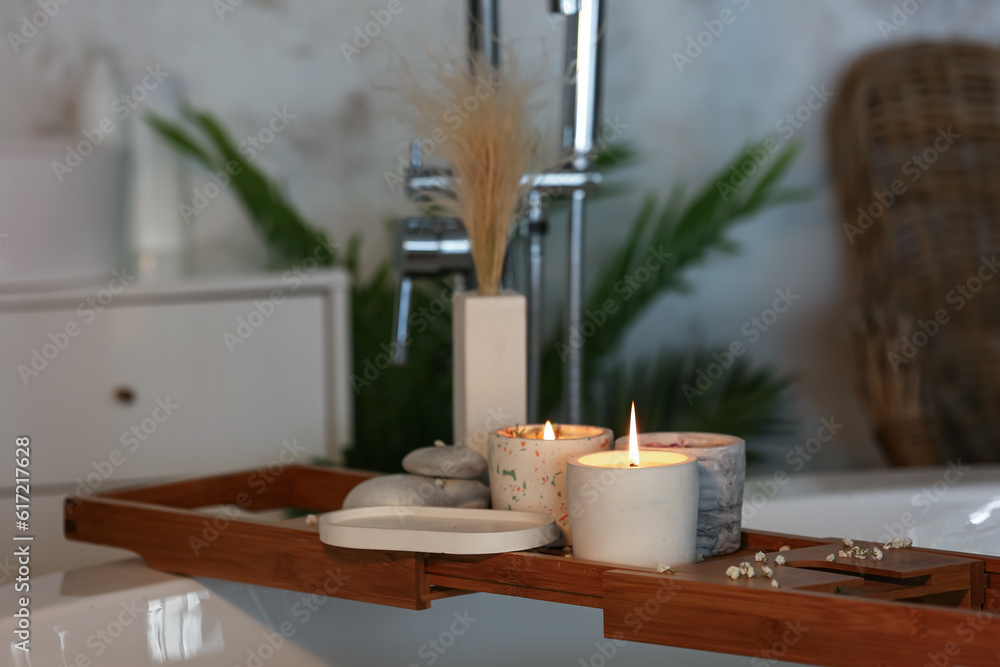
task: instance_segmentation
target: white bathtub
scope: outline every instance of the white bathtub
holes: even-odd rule
[[[416,612],[207,579],[193,579],[156,573],[134,559],[113,564],[40,576],[32,580],[32,633],[30,657],[12,647],[0,663],[19,666],[118,665],[129,667],[168,664],[259,667],[340,665],[377,666],[484,665],[627,665],[739,666],[780,663],[633,643],[617,646],[603,638],[601,611],[500,596],[477,594],[436,601],[431,610]],[[982,467],[948,474],[946,469],[915,472],[846,474],[750,480],[747,489],[747,526],[818,536],[877,538],[902,531],[922,545],[998,554],[1000,550],[1000,467]],[[15,609],[17,595],[10,583],[0,590],[0,604],[5,611]],[[0,620],[2,637],[12,638],[15,618]]]

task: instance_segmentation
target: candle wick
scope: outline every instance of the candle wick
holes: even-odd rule
[[[639,467],[637,463],[631,462],[629,466],[631,468],[635,468]]]

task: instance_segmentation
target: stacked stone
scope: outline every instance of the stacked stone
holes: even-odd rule
[[[408,473],[375,477],[354,487],[346,497],[343,505],[344,509],[378,506],[404,506],[449,507],[481,509],[490,507],[490,493],[488,487],[480,480],[487,472],[487,463],[483,456],[463,446],[446,446],[442,441],[436,441],[435,446],[418,449],[411,452],[403,459],[402,466]]]

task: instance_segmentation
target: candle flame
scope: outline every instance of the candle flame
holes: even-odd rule
[[[548,419],[545,424],[543,436],[543,440],[555,440],[556,438],[554,430],[550,421]]]
[[[630,466],[640,466],[636,421],[634,401],[631,406],[631,410],[628,455]]]

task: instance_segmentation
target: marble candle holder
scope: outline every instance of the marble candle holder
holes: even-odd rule
[[[566,463],[568,459],[587,453],[610,450],[614,434],[607,428],[571,425],[557,425],[557,440],[544,440],[542,436],[543,424],[499,429],[490,433],[487,448],[492,509],[545,512],[554,517],[561,530],[566,544],[571,544],[570,526],[566,488]]]
[[[697,551],[699,556],[708,557],[730,554],[740,547],[742,507],[746,465],[744,440],[733,436],[708,433],[655,432],[638,435],[639,448],[655,451],[680,451],[697,457],[700,491],[697,536]],[[616,442],[616,450],[628,449],[628,437],[621,437]]]

